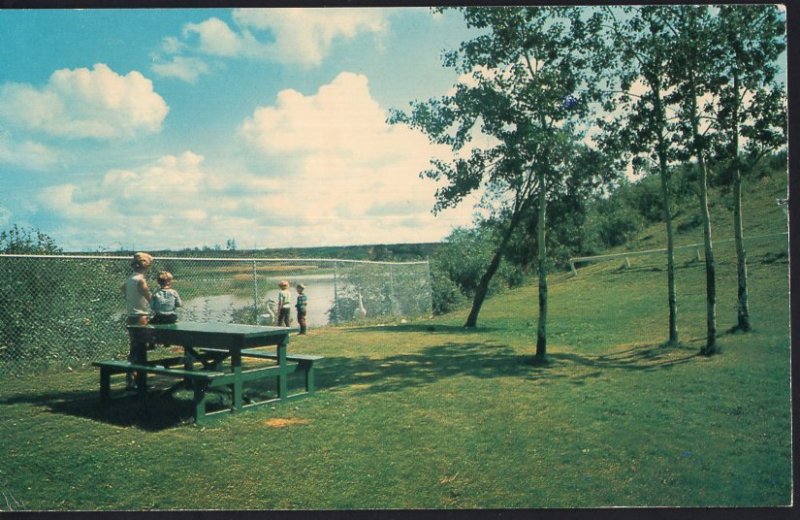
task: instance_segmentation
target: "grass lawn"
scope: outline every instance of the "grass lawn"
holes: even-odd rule
[[[680,348],[662,348],[667,333],[666,276],[659,257],[638,257],[628,269],[618,260],[581,268],[577,277],[564,273],[550,277],[549,367],[532,367],[523,362],[534,353],[537,307],[536,282],[487,300],[475,331],[461,328],[467,311],[413,323],[313,330],[307,337],[292,337],[290,351],[322,355],[315,397],[223,418],[204,428],[189,423],[190,401],[155,393],[148,409],[128,400],[103,411],[98,404],[98,373],[91,368],[3,378],[0,384],[0,510],[304,509],[421,508],[573,508],[619,506],[784,506],[791,503],[792,483],[788,264],[786,244],[782,240],[761,241],[749,248],[753,333],[725,333],[735,322],[735,265],[732,245],[717,247],[719,356],[698,356],[705,332],[704,269],[690,254],[679,257],[678,283]]]
[[[721,355],[708,358],[697,356],[704,331],[702,265],[689,262],[679,272],[681,349],[661,348],[666,332],[664,273],[638,259],[632,269],[619,269],[618,262],[588,267],[577,276],[557,275],[551,278],[550,367],[529,367],[523,361],[534,352],[536,287],[524,287],[488,301],[475,331],[461,329],[462,313],[409,324],[319,330],[293,340],[290,350],[326,355],[318,372],[319,393],[313,398],[224,418],[203,429],[188,423],[189,401],[157,397],[149,411],[124,402],[104,412],[97,404],[98,376],[93,369],[4,379],[0,385],[0,486],[8,509],[50,510],[424,508],[560,508],[616,506],[771,506],[791,502],[791,463],[787,263],[767,250],[754,254],[751,268],[754,333],[720,335]],[[727,260],[720,264],[720,331],[734,324],[734,265]]]

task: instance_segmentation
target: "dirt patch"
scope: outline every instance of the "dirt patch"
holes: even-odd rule
[[[309,424],[311,422],[305,419],[281,418],[274,418],[265,420],[263,424],[269,427],[276,428],[282,428],[290,426],[299,425]]]

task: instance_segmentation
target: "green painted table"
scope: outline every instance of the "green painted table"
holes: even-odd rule
[[[305,368],[308,377],[309,366],[292,362],[291,356],[286,360],[290,333],[297,332],[296,328],[258,326],[218,323],[178,322],[174,324],[140,325],[127,326],[132,339],[182,347],[184,351],[181,368],[159,365],[157,360],[148,362],[146,349],[137,364],[149,367],[145,370],[136,370],[140,392],[146,392],[148,372],[174,376],[180,378],[195,390],[195,421],[202,424],[208,416],[223,412],[234,412],[256,406],[285,400],[302,394],[288,395],[287,376],[299,368]],[[277,378],[277,398],[244,404],[243,383],[266,378]],[[230,409],[206,413],[206,389],[224,386],[230,387],[232,398]],[[277,361],[277,365],[246,368],[242,363],[243,357],[268,357],[254,348],[275,345],[277,353],[268,355]],[[221,368],[226,359],[230,360],[228,369]],[[101,394],[103,384],[101,372]]]

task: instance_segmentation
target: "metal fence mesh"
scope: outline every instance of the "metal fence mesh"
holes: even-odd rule
[[[146,277],[151,290],[157,287],[156,276],[162,270],[170,271],[175,277],[173,286],[181,295],[183,306],[179,311],[180,320],[271,325],[275,323],[278,281],[289,280],[294,304],[297,283],[306,285],[309,328],[412,318],[432,314],[429,262],[407,262],[401,263],[322,259],[236,259],[157,257]],[[20,372],[29,367],[44,365],[65,366],[78,365],[105,357],[124,356],[128,350],[128,339],[125,327],[125,305],[120,286],[131,272],[129,257],[74,255],[0,255],[0,372]],[[296,326],[296,314],[292,309],[292,323]]]

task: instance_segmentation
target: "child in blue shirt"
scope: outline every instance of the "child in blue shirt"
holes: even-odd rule
[[[295,306],[297,311],[297,318],[300,328],[299,334],[306,334],[307,326],[306,319],[307,309],[306,311],[307,303],[307,297],[304,293],[305,287],[302,283],[296,286],[297,294],[297,302]]]
[[[172,288],[172,283],[174,279],[173,275],[167,271],[161,271],[158,276],[159,289],[152,294],[150,305],[154,315],[150,320],[150,323],[154,324],[175,323],[178,318],[176,308],[182,306],[182,302],[180,296],[176,290]]]

